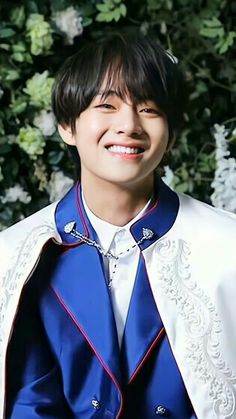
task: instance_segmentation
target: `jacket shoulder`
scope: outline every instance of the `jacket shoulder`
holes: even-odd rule
[[[20,221],[0,233],[0,253],[2,256],[0,264],[0,270],[7,264],[10,258],[15,254],[19,253],[19,249],[33,246],[37,241],[46,242],[50,238],[54,238],[57,242],[62,242],[56,228],[55,219],[55,210],[58,203],[53,203]]]
[[[196,238],[203,236],[205,237],[210,236],[221,239],[227,238],[236,241],[236,214],[217,208],[184,194],[178,194],[180,203],[179,217],[183,224],[185,229],[192,233]]]

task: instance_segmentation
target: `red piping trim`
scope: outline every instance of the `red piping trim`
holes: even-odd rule
[[[69,310],[61,297],[57,292],[51,285],[50,287],[67,313],[71,318],[78,328],[87,342],[94,352],[102,366],[105,370],[117,388],[117,389],[120,394],[121,398],[121,402],[119,411],[117,417],[118,418],[123,408],[123,398],[121,390],[119,384],[116,379],[111,372],[104,363],[100,356],[93,345],[80,325],[77,320],[74,316]]]
[[[76,200],[77,208],[85,231],[85,235],[88,239],[89,237],[89,231],[84,217],[82,209],[80,204],[79,195],[79,188],[80,184],[78,181],[76,184],[76,193],[75,191],[76,197],[75,196]],[[65,242],[59,243],[66,248],[64,250],[62,253],[63,254],[65,253],[72,248],[74,248],[80,245],[84,244],[85,243],[81,240],[77,240],[79,241],[75,243],[67,243]]]
[[[165,328],[163,327],[160,331],[157,336],[154,340],[149,348],[146,353],[142,360],[132,375],[129,381],[129,385],[136,377],[136,376],[143,365],[145,361],[146,361],[157,342],[161,339],[165,332]],[[152,290],[147,271],[146,262],[144,257],[142,253],[139,255],[143,258],[145,269],[147,274],[147,278],[149,283],[149,285],[153,298],[154,302],[155,301]]]
[[[76,201],[78,210],[80,214],[80,217],[82,221],[86,234],[86,237],[89,238],[89,231],[85,220],[84,217],[80,203],[79,196],[79,182],[77,182],[76,187]]]
[[[129,381],[129,384],[133,383],[132,382],[136,377],[139,371],[143,365],[146,360],[149,356],[152,350],[157,343],[162,337],[165,333],[165,331],[164,326],[160,331],[159,333],[149,348],[144,357],[134,372]]]
[[[8,390],[8,386],[7,365],[7,359],[9,347],[9,345],[13,332],[14,334],[14,329],[18,313],[19,313],[19,308],[24,297],[25,289],[26,285],[27,286],[28,282],[31,278],[32,274],[32,272],[34,272],[38,265],[40,260],[39,256],[35,264],[31,270],[22,288],[19,298],[15,314],[13,320],[11,328],[11,332],[10,337],[7,344],[6,354],[4,363],[5,367],[4,387],[5,391],[4,390],[3,407],[3,418],[1,419],[5,419],[6,409],[6,401],[8,393],[7,390]],[[53,238],[49,238],[43,245],[40,251],[39,255],[40,257],[45,250],[46,250]]]

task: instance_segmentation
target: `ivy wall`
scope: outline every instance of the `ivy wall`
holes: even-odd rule
[[[212,0],[103,0],[77,1],[68,0],[14,1],[1,0],[0,7],[0,229],[4,228],[61,196],[72,184],[74,175],[73,164],[63,143],[58,136],[50,105],[50,92],[56,71],[67,57],[86,39],[96,39],[103,34],[118,30],[137,31],[155,36],[158,41],[178,59],[178,65],[183,69],[189,101],[185,117],[185,126],[178,136],[175,147],[165,168],[165,180],[178,191],[185,192],[214,205],[236,212],[236,127],[235,104],[236,82],[236,1]]]

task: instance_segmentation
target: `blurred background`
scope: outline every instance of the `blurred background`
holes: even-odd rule
[[[119,30],[132,31],[154,36],[163,46],[175,56],[184,74],[189,100],[183,129],[178,135],[175,147],[164,170],[164,179],[175,190],[186,193],[219,207],[236,213],[236,113],[235,109],[236,83],[236,1],[211,0],[109,0],[75,1],[68,0],[10,1],[1,0],[0,7],[0,229],[3,229],[49,203],[61,197],[75,180],[74,166],[66,148],[58,135],[50,104],[51,89],[56,72],[65,59],[75,51],[87,39],[96,39],[106,33]]]

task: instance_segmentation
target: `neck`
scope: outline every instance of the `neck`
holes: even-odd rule
[[[114,225],[120,226],[124,226],[138,214],[146,204],[152,195],[153,191],[153,178],[148,183],[138,185],[138,187],[132,188],[111,184],[104,185],[104,182],[96,182],[96,187],[82,180],[82,187],[86,203],[92,212],[98,217]]]

